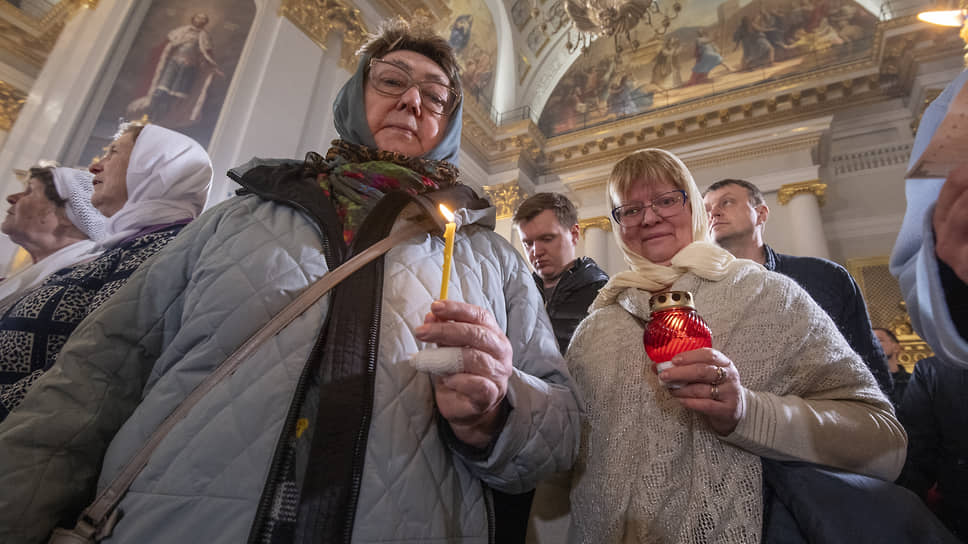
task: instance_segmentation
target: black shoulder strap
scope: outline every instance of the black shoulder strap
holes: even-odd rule
[[[320,367],[319,404],[309,456],[314,462],[308,467],[302,485],[294,543],[349,542],[357,505],[373,404],[373,394],[378,353],[385,257],[381,256],[365,266],[334,289]],[[358,253],[386,236],[403,208],[418,199],[405,193],[395,192],[384,196],[363,222],[350,249],[351,254]]]

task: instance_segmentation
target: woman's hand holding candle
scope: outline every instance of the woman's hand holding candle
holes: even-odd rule
[[[463,372],[433,377],[437,407],[443,417],[447,420],[458,439],[474,447],[483,448],[499,433],[504,422],[501,406],[507,392],[509,378],[513,372],[512,359],[513,352],[510,342],[490,312],[477,306],[457,301],[435,301],[423,324],[415,329],[415,336],[419,341],[462,348]]]
[[[685,407],[703,414],[707,417],[711,428],[720,435],[725,436],[733,432],[745,413],[745,408],[742,385],[738,371],[732,361],[718,350],[711,348],[702,348],[677,354],[671,360],[673,366],[659,373],[659,379],[666,383],[677,382],[683,384],[680,388],[668,390],[671,395],[678,398],[681,404]]]

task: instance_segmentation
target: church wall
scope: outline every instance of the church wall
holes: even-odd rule
[[[255,156],[301,158],[310,149],[324,152],[335,135],[332,119],[332,103],[340,87],[350,74],[339,66],[341,38],[334,32],[325,50],[311,40],[287,19],[278,15],[280,0],[256,0],[257,14],[224,103],[208,151],[212,158],[215,174],[209,207],[232,195],[236,187],[225,175],[226,170]],[[90,113],[109,90],[98,84],[103,78],[117,72],[121,58],[114,51],[132,20],[133,11],[143,4],[112,0],[101,0],[95,10],[84,10],[68,23],[32,89],[30,95],[0,153],[0,172],[29,167],[37,158],[52,158],[66,164],[81,166],[73,135],[90,133]],[[16,246],[0,236],[0,273],[4,272],[16,251]],[[11,175],[0,178],[0,193],[5,195],[20,189]]]

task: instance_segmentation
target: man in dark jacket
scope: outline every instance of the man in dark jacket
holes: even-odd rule
[[[863,297],[856,282],[842,266],[826,259],[794,256],[777,253],[763,241],[763,233],[769,212],[762,193],[754,184],[744,180],[725,179],[712,184],[704,193],[705,208],[709,214],[710,233],[718,244],[740,258],[747,258],[762,264],[765,268],[791,277],[826,311],[850,345],[863,359],[886,396],[892,399],[893,385],[886,358],[874,335]]]
[[[898,417],[908,433],[908,450],[906,462],[897,483],[910,489],[923,498],[929,495],[928,491],[935,486],[940,497],[936,512],[949,529],[964,542],[968,542],[968,434],[964,433],[968,425],[968,397],[965,393],[968,382],[968,368],[932,357],[917,362],[897,412]]]
[[[524,201],[515,213],[512,220],[517,229],[528,260],[535,270],[533,277],[542,293],[543,299],[562,353],[566,350],[576,327],[586,315],[599,290],[608,280],[608,275],[589,257],[575,257],[580,232],[577,211],[573,203],[563,195],[556,193],[539,193]]]

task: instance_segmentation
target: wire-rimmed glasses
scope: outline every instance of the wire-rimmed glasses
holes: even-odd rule
[[[421,100],[421,105],[431,112],[440,115],[450,115],[456,107],[459,96],[457,91],[442,82],[431,80],[416,81],[408,71],[394,63],[378,59],[370,59],[368,80],[376,91],[387,96],[398,97],[414,86],[418,88]]]
[[[623,227],[638,226],[641,222],[645,209],[651,207],[655,214],[664,219],[677,215],[684,209],[688,194],[683,190],[674,190],[659,195],[647,203],[637,201],[615,207],[612,211],[612,218]]]

